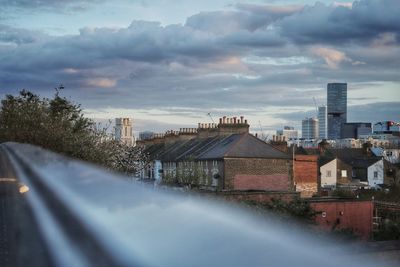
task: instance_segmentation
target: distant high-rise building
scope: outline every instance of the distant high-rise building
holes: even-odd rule
[[[293,128],[295,127],[284,126],[284,129],[282,130],[277,130],[277,136],[284,136],[285,138],[285,140],[294,140],[298,138],[298,131]]]
[[[327,116],[327,107],[325,106],[321,106],[319,107],[318,108],[318,115],[319,133],[319,139],[326,139],[328,138],[327,131],[327,125],[328,121]]]
[[[347,122],[347,83],[328,83],[327,88],[327,108],[328,130],[328,139],[341,139],[341,129],[343,124]]]
[[[302,138],[308,140],[313,139],[317,139],[319,135],[318,134],[318,119],[314,118],[307,118],[303,120],[302,121]]]
[[[367,135],[372,133],[372,124],[370,123],[356,122],[354,123],[345,123],[342,125],[341,132],[341,138],[344,139],[348,138],[357,139],[362,135]]]
[[[135,139],[133,133],[133,119],[129,118],[116,118],[115,121],[116,124],[114,130],[115,128],[115,140],[123,144],[125,144],[130,146],[134,146],[135,144]]]

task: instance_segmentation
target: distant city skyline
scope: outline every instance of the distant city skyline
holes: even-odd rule
[[[66,87],[61,94],[81,104],[87,116],[100,121],[122,117],[135,118],[135,132],[147,130],[158,132],[194,126],[199,122],[212,122],[208,112],[214,119],[224,116],[247,116],[253,132],[265,131],[270,133],[288,124],[300,130],[302,118],[316,116],[313,96],[321,106],[326,104],[326,84],[334,82],[348,83],[348,105],[347,122],[400,121],[400,40],[400,0],[387,0],[333,1],[245,0],[233,2],[228,0],[207,0],[199,2],[157,0],[153,1],[117,0],[111,2],[102,0],[68,1],[4,1],[0,4],[0,98],[26,88],[44,97],[54,94],[54,88],[61,84]]]

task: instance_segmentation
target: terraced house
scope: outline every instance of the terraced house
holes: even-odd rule
[[[292,159],[290,155],[275,148],[249,133],[249,125],[243,117],[237,118],[230,118],[222,117],[218,124],[199,124],[198,128],[182,129],[178,131],[168,131],[164,136],[142,141],[142,145],[146,147],[145,152],[149,153],[153,163],[143,174],[143,178],[157,178],[159,173],[163,182],[168,183],[194,186],[203,189],[218,191],[227,190],[257,190],[280,191],[290,191],[294,190],[292,174]]]

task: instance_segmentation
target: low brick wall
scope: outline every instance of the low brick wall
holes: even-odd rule
[[[258,191],[253,190],[249,191],[233,190],[227,191],[221,191],[217,192],[205,191],[200,191],[201,194],[206,194],[212,196],[218,197],[230,201],[239,201],[237,202],[246,201],[253,201],[259,203],[264,203],[262,204],[270,203],[272,199],[279,200],[288,203],[292,201],[296,200],[300,198],[300,193],[291,191],[281,192],[283,191],[268,191],[256,190]]]

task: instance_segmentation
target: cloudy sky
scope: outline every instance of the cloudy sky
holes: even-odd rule
[[[137,121],[136,130],[161,130],[194,126],[199,122],[212,122],[206,113],[210,113],[215,121],[220,116],[246,115],[254,131],[260,130],[269,131],[291,125],[299,128],[303,117],[315,115],[313,96],[319,105],[326,103],[326,83],[331,82],[348,82],[349,121],[363,121],[400,120],[400,0],[362,0],[353,2],[324,0],[318,2],[307,0],[205,0],[201,1],[177,0],[0,0],[0,97],[27,88],[43,96],[52,96],[56,85],[65,85],[64,95],[81,104],[88,116],[98,119],[133,116]]]

